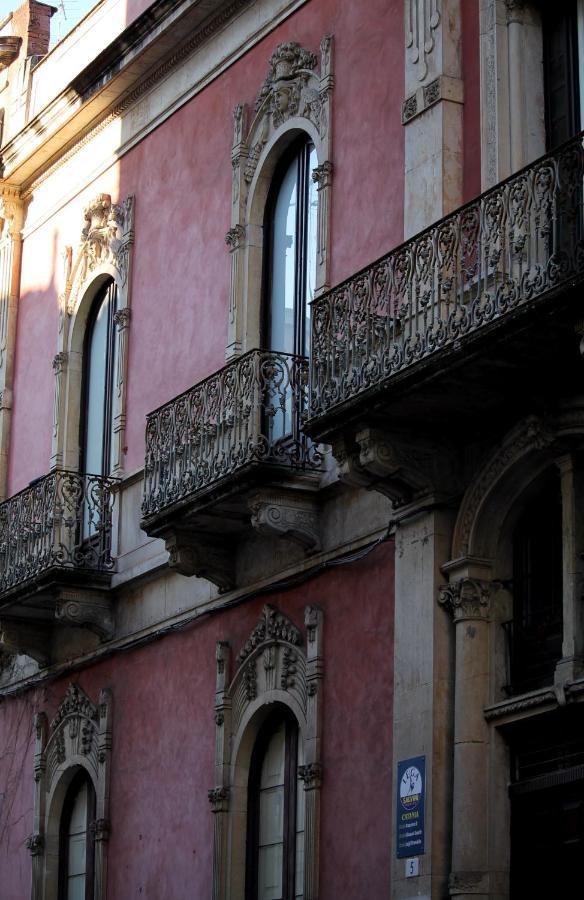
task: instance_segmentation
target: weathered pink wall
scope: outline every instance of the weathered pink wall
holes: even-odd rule
[[[393,545],[383,545],[363,560],[328,572],[286,593],[258,598],[240,607],[201,621],[198,625],[134,651],[116,655],[74,676],[95,701],[101,687],[110,686],[113,692],[113,735],[108,899],[183,900],[211,897],[212,851],[212,820],[206,792],[214,783],[214,744],[215,640],[228,638],[236,654],[252,631],[264,602],[272,602],[302,628],[304,606],[317,603],[325,610],[324,650],[325,654],[321,870],[322,900],[367,900],[389,896],[392,754],[393,638]],[[42,708],[53,715],[71,679],[62,679],[47,688],[0,704],[0,734],[10,736],[0,755],[0,796],[6,792],[0,811],[0,880],[2,900],[21,900],[29,894],[30,856],[23,843],[32,829],[33,768],[31,723],[35,711]]]
[[[325,0],[312,0],[129,153],[26,241],[20,311],[9,491],[13,493],[49,467],[53,377],[51,361],[56,348],[57,332],[54,256],[67,243],[77,243],[84,204],[96,192],[110,191],[115,199],[136,194],[136,235],[128,378],[127,471],[143,466],[145,414],[223,365],[226,340],[230,261],[223,238],[230,225],[232,110],[237,101],[253,105],[267,70],[267,62],[277,43],[290,39],[317,50],[323,34],[334,33],[334,179],[332,219],[332,281],[337,282],[400,242],[402,232],[403,130],[399,120],[403,89],[403,4],[398,0],[370,0],[366,5]],[[39,271],[43,271],[42,288],[38,287]]]

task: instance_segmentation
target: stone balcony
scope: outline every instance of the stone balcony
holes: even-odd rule
[[[316,496],[322,463],[318,448],[309,441],[303,432],[309,364],[305,358],[271,351],[251,350],[147,416],[142,529],[148,534],[164,539],[170,555],[170,565],[182,574],[202,576],[227,591],[236,585],[235,565],[237,541],[250,529],[295,540],[310,552],[319,548],[318,514]]]
[[[407,476],[408,454],[380,449],[379,431],[428,433],[434,440],[450,440],[457,429],[479,433],[496,420],[501,428],[521,411],[526,412],[581,383],[582,372],[578,346],[584,332],[584,310],[580,296],[584,270],[584,221],[582,216],[584,163],[582,134],[418,234],[313,302],[310,408],[305,430],[314,439],[331,443],[342,468],[352,459],[353,482],[374,484],[390,471],[403,473],[410,489],[394,492],[407,502],[420,488]]]
[[[116,483],[114,479],[62,470],[52,470],[0,505],[0,643],[5,651],[25,653],[43,664],[50,662],[52,635],[58,626],[86,628],[105,640],[113,635],[113,612],[107,592],[114,567],[111,551],[112,517]]]

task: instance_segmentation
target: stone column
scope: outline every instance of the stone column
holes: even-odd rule
[[[404,237],[409,238],[462,204],[463,162],[462,156],[463,94],[461,55],[461,0],[405,0],[405,97],[401,119],[406,129],[405,142],[405,170]]]
[[[464,572],[451,572],[450,583],[440,589],[439,600],[452,616],[455,626],[455,688],[453,800],[452,809],[452,866],[449,881],[450,896],[465,899],[490,896],[489,869],[488,810],[489,786],[489,731],[483,712],[489,698],[489,616],[492,585],[488,578],[489,570],[480,564],[470,564]]]
[[[21,260],[22,256],[22,230],[24,222],[24,204],[15,189],[5,185],[2,189],[2,200],[4,223],[4,233],[0,241],[0,501],[6,499],[6,490],[10,437],[17,310],[20,293]]]
[[[414,896],[442,900],[446,892],[450,868],[451,818],[453,675],[452,670],[453,636],[451,624],[434,601],[443,578],[439,567],[449,558],[453,523],[451,511],[431,507],[428,503],[401,520],[397,528],[395,560],[395,599],[393,745],[393,767],[394,787],[392,801],[393,830],[390,851],[392,862],[392,899],[400,900]],[[425,854],[419,858],[419,877],[405,878],[406,861],[396,857],[396,782],[398,761],[425,755],[426,763],[425,833]]]
[[[42,900],[43,894],[43,876],[45,841],[45,813],[46,791],[45,781],[46,767],[46,747],[48,727],[47,719],[45,713],[40,713],[35,716],[34,724],[35,740],[34,773],[35,788],[34,793],[34,811],[33,832],[27,840],[27,847],[31,853],[32,863],[32,875],[31,896],[32,900]]]
[[[561,477],[563,553],[563,635],[562,658],[557,664],[554,681],[559,685],[582,676],[584,669],[584,605],[582,601],[584,594],[584,562],[582,555],[584,548],[584,471],[581,460],[573,454],[566,454],[557,461]]]
[[[213,900],[223,900],[226,896],[226,880],[227,870],[226,861],[229,801],[229,787],[222,786],[213,789],[208,792],[209,800],[214,817],[213,860],[213,891],[212,896]]]

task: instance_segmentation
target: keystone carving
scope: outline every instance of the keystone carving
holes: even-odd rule
[[[259,621],[237,657],[236,664],[238,668],[253,652],[261,644],[270,640],[275,641],[279,640],[296,645],[302,645],[302,638],[300,630],[285,616],[274,607],[267,604],[263,607]]]
[[[493,588],[493,583],[485,580],[473,578],[462,578],[447,585],[441,586],[439,594],[439,602],[452,616],[455,622],[470,619],[484,620],[488,618],[490,609],[490,600]]]
[[[299,544],[308,552],[320,551],[319,516],[316,502],[312,495],[289,492],[284,493],[260,492],[249,502],[252,514],[251,523],[255,530],[262,534],[281,536]]]
[[[62,591],[56,601],[55,617],[61,624],[87,628],[96,634],[103,640],[112,639],[114,632],[114,618],[111,600],[106,595],[94,592],[78,590],[74,591]]]
[[[169,566],[182,575],[203,578],[215,584],[222,593],[235,588],[235,569],[234,554],[230,545],[224,540],[213,540],[203,533],[187,529],[173,529],[164,536],[166,547],[169,554]]]

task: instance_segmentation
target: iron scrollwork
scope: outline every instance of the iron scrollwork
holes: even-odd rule
[[[224,478],[250,466],[272,464],[299,469],[320,467],[321,458],[317,448],[301,431],[307,405],[308,360],[303,357],[270,351],[252,350],[233,361],[214,374],[147,416],[143,513],[145,517],[153,515],[172,504],[218,483]]]
[[[456,346],[470,334],[549,291],[584,275],[583,205],[584,151],[582,134],[443,219],[313,302],[310,417],[315,419],[366,390],[381,385],[386,379],[443,349]]]
[[[115,565],[110,551],[115,479],[63,470],[54,470],[4,502],[0,504],[0,592],[5,592],[55,567],[108,571]]]

